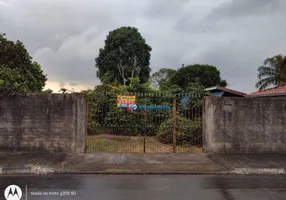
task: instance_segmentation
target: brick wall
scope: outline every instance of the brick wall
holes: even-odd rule
[[[86,99],[84,95],[80,94],[30,94],[26,96],[5,97],[0,99],[0,149],[5,150],[15,150],[42,151],[71,152],[81,153],[85,151],[86,119]]]

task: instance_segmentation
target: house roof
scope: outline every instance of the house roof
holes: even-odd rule
[[[218,86],[213,86],[215,87],[206,88],[205,91],[209,91],[218,90],[225,92],[231,93],[236,95],[245,96],[248,94],[237,91],[229,89],[224,87]]]
[[[286,97],[286,83],[282,84],[278,86],[272,88],[259,91],[248,94],[247,96],[252,96],[250,97],[259,96],[276,96],[285,95]]]

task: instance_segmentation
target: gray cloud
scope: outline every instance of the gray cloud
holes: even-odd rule
[[[64,88],[66,85],[66,83],[64,82],[60,82],[59,85],[60,88]]]
[[[72,83],[74,82],[68,84],[71,86],[78,86],[78,84],[76,83]]]
[[[180,2],[179,2],[176,0],[169,0],[167,4],[166,1],[167,0],[158,0],[154,1],[148,1],[147,6],[143,9],[143,13],[144,17],[149,18],[155,20],[161,19],[163,18],[165,20],[169,20],[173,21],[176,18],[181,15],[182,12],[184,12],[184,8],[192,1],[190,0],[180,0]]]
[[[213,18],[247,18],[260,17],[262,18],[268,15],[271,15],[276,13],[277,12],[285,12],[285,7],[282,6],[286,6],[284,2],[280,0],[250,0],[252,1],[246,0],[233,0],[223,4],[223,5],[218,7],[212,11],[210,17]]]
[[[85,85],[92,87],[100,82],[96,77],[96,71],[94,59],[98,54],[99,48],[103,47],[105,38],[109,31],[122,26],[136,26],[146,40],[152,47],[151,67],[153,72],[163,67],[176,69],[184,63],[185,65],[197,63],[213,64],[219,68],[223,76],[230,84],[232,88],[246,92],[255,91],[254,85],[257,80],[257,68],[265,58],[280,53],[286,53],[286,39],[277,40],[286,32],[285,21],[286,15],[285,11],[286,5],[285,0],[203,0],[184,0],[180,1],[174,0],[147,0],[143,1],[117,0],[87,0],[83,1],[71,0],[23,0],[19,1],[13,0],[0,0],[1,5],[0,14],[0,32],[6,32],[8,38],[13,40],[20,39],[24,43],[35,60],[41,64],[50,81],[57,82],[60,87]],[[239,65],[254,55],[257,55],[248,62],[240,66]]]

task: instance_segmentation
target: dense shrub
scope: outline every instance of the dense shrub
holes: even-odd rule
[[[114,107],[108,112],[106,117],[105,120],[105,127],[112,127],[114,131],[113,135],[118,135],[135,136],[139,135],[154,136],[156,135],[156,130],[158,126],[155,119],[154,118],[154,113],[148,111],[145,113],[144,111],[137,111],[133,113],[129,113],[126,109],[122,108],[118,108]]]
[[[104,119],[108,111],[108,107],[110,96],[110,94],[108,93],[111,89],[111,87],[107,85],[98,85],[100,86],[96,86],[94,90],[85,90],[81,92],[81,93],[86,95],[87,99],[88,107],[88,128],[87,126],[88,131],[88,135],[94,135],[98,134],[97,130],[98,128],[103,126],[104,122]]]
[[[181,116],[177,116],[176,125],[176,133],[177,137],[176,138],[177,144],[185,144],[196,145],[201,144],[202,132],[201,120],[199,118],[191,120]],[[170,144],[173,143],[173,118],[169,118],[169,119],[162,123],[159,128],[157,135],[159,141],[166,144]]]
[[[88,119],[88,124],[87,129],[88,135],[94,135],[98,134],[97,130],[100,126],[97,122],[89,120]]]

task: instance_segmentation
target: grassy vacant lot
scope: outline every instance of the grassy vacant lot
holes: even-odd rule
[[[115,152],[122,153],[120,152],[139,153],[144,153],[144,136],[125,136],[103,135],[98,135],[96,136],[87,136],[87,152]],[[158,141],[155,137],[145,137],[145,153],[173,152],[173,145],[163,144]],[[200,152],[202,151],[201,147],[181,145],[177,145],[176,150],[178,152]]]

